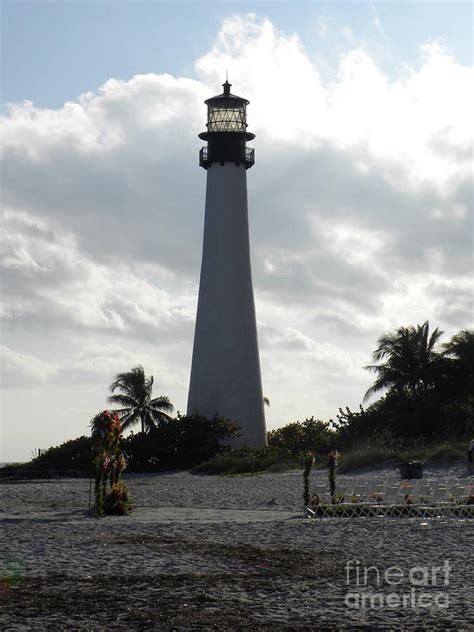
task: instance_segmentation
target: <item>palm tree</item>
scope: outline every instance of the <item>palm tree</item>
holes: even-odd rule
[[[114,411],[119,415],[123,428],[127,429],[140,420],[142,432],[148,431],[158,423],[171,418],[168,413],[172,413],[174,409],[167,396],[162,396],[152,399],[152,391],[154,380],[153,376],[146,377],[142,366],[137,366],[128,372],[116,374],[110,389],[114,394],[108,397],[108,402],[122,406],[122,408]],[[115,394],[115,390],[120,392]]]
[[[443,345],[443,355],[448,363],[448,375],[457,388],[455,390],[466,390],[467,393],[473,393],[474,387],[474,330],[463,330],[453,336],[449,342]]]
[[[412,397],[425,391],[432,387],[439,376],[442,357],[435,349],[439,339],[443,332],[436,328],[430,335],[428,320],[421,325],[399,328],[397,332],[382,335],[378,340],[378,347],[373,353],[373,358],[375,362],[385,361],[380,364],[369,365],[364,368],[377,374],[376,381],[367,391],[364,397],[364,402],[377,392],[387,389],[400,393],[405,393]]]

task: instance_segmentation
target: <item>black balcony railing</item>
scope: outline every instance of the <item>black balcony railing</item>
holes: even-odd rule
[[[209,154],[208,145],[201,148],[199,155],[199,165],[206,169],[214,162],[224,162],[219,158],[213,159]],[[245,158],[241,160],[237,160],[231,159],[227,162],[234,162],[237,164],[244,163],[247,169],[253,166],[255,162],[255,152],[254,148],[245,147]]]
[[[209,147],[205,146],[200,149],[199,156],[199,165],[202,167],[207,168],[208,156],[208,148]]]

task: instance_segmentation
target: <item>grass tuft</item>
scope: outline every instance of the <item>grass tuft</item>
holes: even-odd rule
[[[301,468],[301,463],[297,460],[287,454],[289,453],[273,448],[267,447],[254,450],[247,448],[236,450],[229,453],[217,455],[212,459],[195,467],[190,471],[194,474],[246,475],[259,474],[265,472],[281,472]]]
[[[466,458],[466,443],[459,441],[444,441],[428,444],[421,440],[415,442],[418,447],[395,445],[389,446],[375,442],[368,442],[357,446],[342,456],[340,463],[339,471],[343,473],[366,467],[375,466],[394,461],[400,462],[421,461],[426,463],[437,460],[460,460]]]

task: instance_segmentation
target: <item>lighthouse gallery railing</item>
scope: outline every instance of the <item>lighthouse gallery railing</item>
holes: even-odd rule
[[[203,146],[199,153],[199,166],[206,168],[210,163],[208,157],[208,146]],[[255,149],[246,147],[245,150],[245,163],[247,167],[252,166],[255,162]]]

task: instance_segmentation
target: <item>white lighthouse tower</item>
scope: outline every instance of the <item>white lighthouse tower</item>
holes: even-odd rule
[[[217,414],[240,424],[243,435],[236,444],[258,447],[266,444],[266,434],[250,258],[246,172],[254,163],[254,149],[246,147],[246,142],[254,139],[256,135],[247,132],[246,109],[249,101],[230,93],[231,84],[227,81],[223,84],[224,92],[205,101],[208,108],[207,130],[198,136],[208,144],[200,150],[200,166],[207,170],[207,181],[204,234],[201,274],[187,413],[197,413],[209,418]]]

